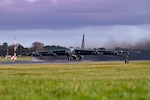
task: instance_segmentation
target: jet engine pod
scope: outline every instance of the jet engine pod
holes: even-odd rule
[[[101,54],[97,51],[95,51],[91,54],[94,55],[98,55]]]
[[[49,52],[48,51],[48,55],[53,56],[57,56],[57,54],[52,52],[53,51]]]
[[[119,55],[118,51],[114,51],[113,54],[114,56],[118,56]]]
[[[31,55],[34,56],[39,56],[41,55],[37,52],[32,52]]]
[[[85,58],[81,55],[78,55],[78,60],[81,61]]]

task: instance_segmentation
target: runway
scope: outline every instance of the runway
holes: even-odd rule
[[[19,65],[26,64],[67,64],[80,63],[85,63],[92,62],[96,62],[96,61],[75,61],[61,60],[57,60],[53,61],[8,61],[0,62],[0,65],[13,65],[18,64],[16,65],[21,64]],[[98,62],[100,61],[97,61],[97,63]]]
[[[16,65],[21,64],[19,65],[28,64],[68,64],[81,63],[96,62],[103,62],[101,61],[95,60],[97,61],[85,59],[81,61],[71,61],[66,59],[65,60],[66,56],[60,56],[62,57],[57,57],[57,59],[54,57],[49,57],[49,60],[48,58],[46,59],[40,59],[37,57],[32,57],[32,59],[27,61],[28,60],[13,60],[9,61],[11,60],[6,61],[8,60],[2,61],[1,60],[0,65],[13,65],[18,64]]]
[[[1,60],[0,65],[13,65],[18,64],[16,65],[21,64],[19,65],[28,64],[72,64],[85,63],[100,62],[114,62],[118,61],[116,62],[121,61],[124,63],[124,60],[112,59],[114,60],[110,59],[108,60],[96,59],[99,57],[95,56],[97,57],[90,56],[89,58],[91,59],[87,59],[87,58],[81,61],[71,61],[64,59],[60,58],[59,60],[53,59],[52,58],[48,60],[40,60],[38,59],[33,57],[32,59],[27,61],[25,60],[16,60],[6,61],[8,60],[2,61]]]

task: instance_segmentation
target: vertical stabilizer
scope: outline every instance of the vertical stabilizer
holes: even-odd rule
[[[85,45],[85,42],[84,35],[83,33],[82,42],[81,49],[84,49]]]

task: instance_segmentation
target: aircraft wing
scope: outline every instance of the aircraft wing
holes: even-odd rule
[[[140,52],[138,51],[124,51],[120,50],[122,51],[112,50],[97,50],[91,49],[93,50],[83,49],[60,49],[58,50],[52,50],[37,52],[22,53],[21,54],[21,55],[28,56],[60,56],[64,55],[68,56],[73,55],[112,55],[117,56],[121,54],[140,54]]]
[[[66,50],[68,49],[61,49],[57,50],[52,50],[37,52],[42,56],[57,56],[66,55]]]
[[[37,52],[28,52],[26,53],[21,53],[18,55],[25,56],[39,56],[41,55]]]
[[[122,54],[126,54],[126,57],[125,62],[128,63],[129,61],[128,57],[130,53],[131,54],[138,54],[141,52],[137,51],[126,51],[120,50],[122,51],[112,50],[104,50],[106,49],[102,50],[104,49],[100,50],[102,49],[97,50],[93,49],[92,50],[84,49],[80,49],[68,48],[70,49],[66,49],[50,50],[46,51],[36,52],[23,53],[20,55],[29,56],[66,56],[68,60],[81,60],[85,57],[82,56],[87,55],[107,55],[118,56]]]
[[[138,51],[119,51],[119,53],[128,54],[140,54],[142,52]]]
[[[117,56],[123,54],[129,54],[127,55],[132,54],[140,54],[140,52],[138,51],[130,51],[116,50],[98,50],[98,53],[101,55],[112,55]]]
[[[25,56],[55,56],[66,55],[66,53],[67,49],[60,49],[56,50],[49,50],[45,51],[33,52],[24,53],[20,53],[20,55]]]
[[[75,49],[76,54],[79,55],[98,55],[98,52],[96,50],[92,50],[80,49]]]

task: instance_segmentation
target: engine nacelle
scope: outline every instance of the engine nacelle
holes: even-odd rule
[[[120,54],[116,51],[115,50],[112,54],[112,55],[117,56]]]
[[[41,55],[37,52],[32,52],[31,55],[34,56],[39,56]]]
[[[79,55],[78,58],[79,61],[83,60],[85,58],[81,55]]]
[[[97,51],[95,51],[91,54],[94,55],[98,55],[101,54]]]
[[[53,56],[57,56],[57,54],[52,52],[48,52],[48,55]]]

